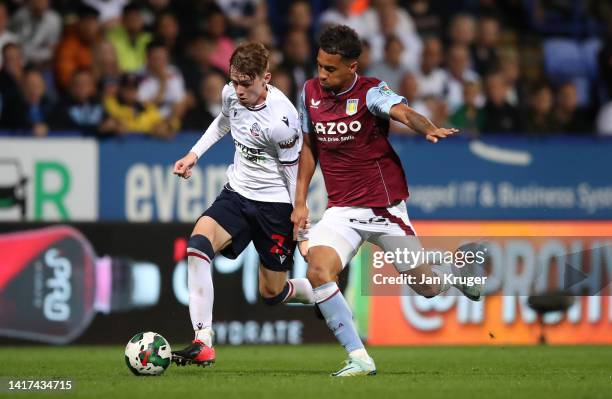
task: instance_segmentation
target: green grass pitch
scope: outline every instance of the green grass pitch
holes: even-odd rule
[[[327,375],[340,367],[345,352],[337,345],[305,345],[301,346],[253,346],[237,347],[221,346],[217,348],[217,365],[212,368],[170,366],[164,375],[157,377],[137,377],[131,374],[124,363],[123,348],[119,346],[25,347],[0,347],[0,376],[5,386],[1,387],[0,397],[22,398],[35,397],[100,398],[110,399],[127,398],[242,398],[321,398],[416,399],[445,398],[449,399],[468,398],[474,399],[519,398],[612,398],[612,346],[502,347],[374,347],[369,349],[378,366],[377,376],[334,379]],[[34,392],[8,393],[6,379],[51,379],[60,377],[74,380],[74,390],[63,394]]]

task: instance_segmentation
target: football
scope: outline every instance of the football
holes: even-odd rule
[[[160,375],[167,369],[171,362],[171,347],[164,337],[154,332],[143,332],[137,334],[132,337],[126,346],[125,351],[125,361],[127,366],[133,374],[140,376],[143,375],[151,375],[155,376]]]

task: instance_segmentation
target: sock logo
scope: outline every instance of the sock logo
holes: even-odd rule
[[[198,329],[202,329],[203,325],[203,324],[204,323],[201,322],[197,323],[197,325]]]

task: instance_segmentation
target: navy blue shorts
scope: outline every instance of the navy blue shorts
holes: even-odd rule
[[[202,215],[213,219],[231,235],[233,241],[220,254],[234,260],[248,245],[252,240],[260,258],[263,266],[274,271],[289,271],[293,265],[293,259],[296,243],[293,239],[293,225],[290,219],[293,208],[289,203],[264,202],[248,199],[233,190],[227,183],[215,201]]]

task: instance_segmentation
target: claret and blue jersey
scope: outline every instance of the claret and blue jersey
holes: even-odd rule
[[[328,206],[344,206],[385,207],[407,198],[408,194],[406,179],[400,160],[388,141],[389,125],[389,113],[392,106],[406,102],[405,98],[394,93],[385,82],[369,77],[356,76],[354,82],[346,91],[336,94],[321,87],[318,78],[308,80],[304,85],[299,108],[302,132],[313,134],[312,146],[316,146],[329,198]]]

